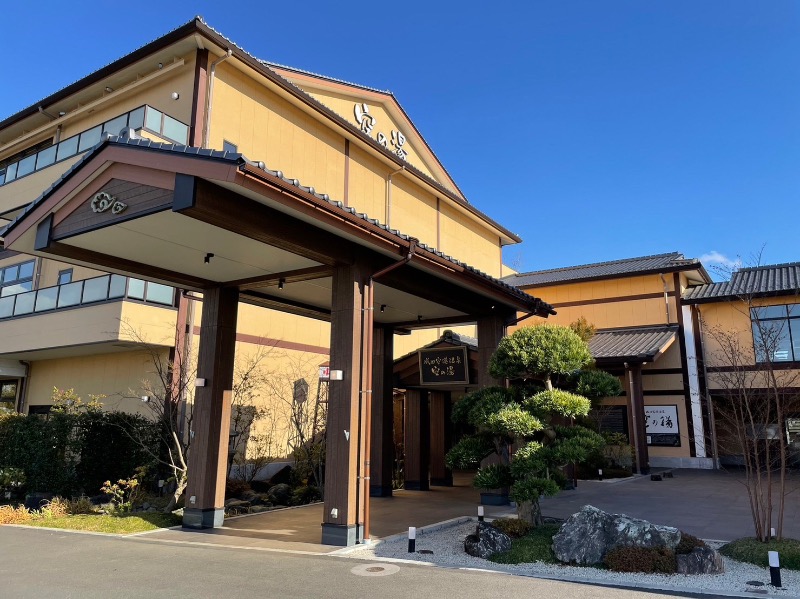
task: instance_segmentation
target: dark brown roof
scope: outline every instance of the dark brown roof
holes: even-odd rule
[[[595,333],[589,343],[589,347],[592,355],[599,363],[640,362],[651,362],[663,353],[675,339],[679,327],[673,326],[638,327],[634,328],[601,330]]]
[[[800,294],[800,262],[744,268],[733,273],[729,281],[691,287],[685,291],[682,298],[684,303],[700,303],[744,297],[758,297]]]
[[[503,277],[507,283],[520,287],[530,287],[624,276],[630,276],[642,274],[670,272],[678,270],[697,269],[701,271],[704,278],[711,281],[699,261],[695,259],[686,259],[680,252],[671,252],[662,254],[553,269],[524,273]]]
[[[478,346],[478,342],[477,338],[457,333],[447,329],[441,336],[432,342],[420,347],[394,360],[395,365],[396,364],[418,353],[420,349],[425,349],[439,347],[443,345],[464,346],[471,350],[477,350]]]
[[[412,237],[382,223],[377,219],[370,218],[367,214],[358,212],[353,208],[333,199],[327,193],[319,193],[312,187],[304,186],[299,180],[286,177],[283,172],[269,169],[261,162],[252,162],[244,158],[241,154],[174,144],[167,144],[139,138],[126,138],[108,135],[105,139],[92,148],[41,195],[24,209],[13,221],[0,230],[0,238],[5,236],[19,225],[22,220],[57,189],[107,146],[112,145],[132,147],[147,151],[179,153],[206,160],[221,160],[238,164],[241,170],[249,172],[258,172],[287,184],[322,201],[333,210],[341,211],[377,227],[387,235],[409,242]],[[523,304],[526,310],[544,317],[555,312],[549,304],[507,283],[473,267],[424,243],[420,243],[416,247],[462,269],[474,281],[488,282],[495,289],[500,288],[507,295],[515,298]]]

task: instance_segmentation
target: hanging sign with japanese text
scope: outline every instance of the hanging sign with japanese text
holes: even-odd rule
[[[467,347],[460,347],[421,349],[419,353],[420,385],[448,385],[452,384],[465,385],[469,384],[467,357]]]
[[[646,430],[647,444],[654,446],[669,446],[676,447],[680,446],[680,438],[677,405],[668,405],[666,406],[645,406],[644,409],[646,421]]]

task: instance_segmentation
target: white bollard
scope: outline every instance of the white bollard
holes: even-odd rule
[[[478,521],[483,522],[484,520],[484,508],[481,504],[481,506],[478,506],[477,510],[478,516]]]
[[[776,588],[782,588],[779,559],[779,555],[777,551],[768,551],[770,572],[771,581],[771,585]]]
[[[409,527],[408,532],[408,553],[415,553],[416,528],[415,527]]]

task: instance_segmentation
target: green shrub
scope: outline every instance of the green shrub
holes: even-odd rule
[[[720,551],[723,555],[732,559],[753,564],[764,567],[768,567],[768,551],[777,551],[780,556],[780,563],[782,568],[793,570],[800,570],[800,540],[785,538],[779,540],[773,539],[769,542],[765,543],[755,538],[749,537],[735,540],[723,546]]]
[[[250,485],[246,482],[239,479],[228,478],[226,481],[225,498],[240,498],[245,493],[251,491]]]
[[[675,554],[689,554],[696,548],[707,547],[706,543],[700,539],[694,536],[684,532],[681,532],[681,539],[675,550]]]
[[[319,489],[314,486],[303,486],[297,488],[292,492],[291,503],[293,505],[305,505],[322,499],[322,495]]]
[[[610,570],[620,572],[629,572],[674,574],[677,570],[675,553],[667,548],[619,547],[608,552],[604,558],[604,563]]]
[[[522,537],[528,534],[532,528],[531,524],[523,520],[512,518],[498,518],[491,522],[491,525],[495,528],[506,534],[513,539]]]
[[[534,528],[526,535],[520,538],[512,540],[512,548],[509,552],[497,553],[489,558],[491,562],[506,564],[530,563],[535,562],[558,563],[552,549],[552,538],[559,531],[560,525],[546,524]]]

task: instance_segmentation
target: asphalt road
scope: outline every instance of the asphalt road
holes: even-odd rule
[[[148,542],[145,537],[128,539],[0,526],[0,598],[75,599],[143,597],[242,598],[359,598],[402,599],[431,597],[469,599],[535,597],[574,599],[594,598],[649,599],[666,595],[535,579],[485,572],[442,569],[428,566],[383,563],[337,557]],[[353,574],[354,568],[368,575]]]

